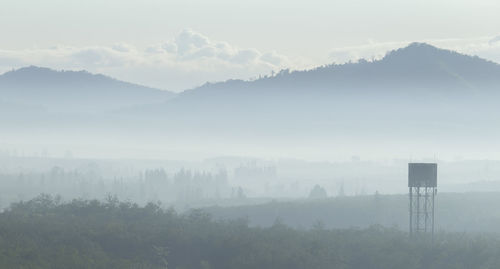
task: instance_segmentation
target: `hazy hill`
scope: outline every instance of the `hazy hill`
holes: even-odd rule
[[[92,74],[85,71],[57,71],[47,68],[31,66],[4,73],[0,78],[0,100],[19,106],[29,106],[44,107],[46,111],[67,113],[80,112],[96,112],[113,110],[129,106],[165,101],[172,97],[173,93],[121,81],[99,74]]]
[[[487,153],[496,154],[492,149],[499,144],[500,127],[497,123],[500,118],[500,65],[480,58],[437,48],[426,44],[416,43],[389,53],[380,60],[328,65],[305,71],[284,71],[252,81],[232,80],[209,84],[177,94],[172,98],[170,93],[121,82],[99,75],[94,75],[84,72],[60,72],[32,67],[9,72],[0,77],[0,101],[11,104],[35,105],[65,112],[59,115],[24,117],[22,126],[31,129],[42,128],[54,141],[53,134],[57,132],[69,139],[76,133],[86,140],[92,135],[97,143],[105,133],[120,146],[140,146],[147,142],[151,148],[175,148],[193,155],[201,150],[206,156],[229,155],[261,156],[270,152],[285,156],[305,158],[321,153],[320,158],[369,154],[373,156],[407,156],[413,153],[428,156],[445,153],[452,156],[463,156],[475,151],[477,158],[485,158]],[[15,135],[21,124],[4,117],[1,128]],[[81,111],[100,111],[113,110],[112,114],[75,117],[66,112]],[[64,135],[60,128],[66,128],[71,135]],[[125,138],[125,142],[118,142],[118,137]]]
[[[387,128],[397,128],[396,132],[413,135],[423,129],[436,133],[461,132],[476,128],[492,127],[491,122],[500,116],[497,104],[500,99],[500,65],[474,56],[469,56],[419,43],[414,43],[404,48],[388,52],[386,56],[379,60],[325,66],[310,70],[289,72],[285,69],[274,76],[265,77],[252,81],[233,80],[212,84],[206,84],[198,88],[185,91],[162,105],[147,106],[132,112],[137,115],[154,115],[172,121],[177,128],[200,127],[207,131],[229,129],[244,133],[255,133],[276,134],[306,132],[318,135],[361,135],[368,130],[371,134],[386,133]]]
[[[241,91],[250,90],[256,93],[258,89],[272,89],[273,93],[281,91],[289,93],[294,90],[310,92],[322,91],[338,93],[344,90],[355,91],[353,89],[369,91],[374,88],[381,87],[376,93],[381,94],[388,90],[396,90],[400,92],[409,87],[419,87],[423,89],[436,89],[437,87],[467,89],[475,90],[481,87],[500,82],[500,66],[496,63],[482,59],[476,56],[463,55],[453,51],[441,49],[424,43],[413,43],[406,47],[389,52],[382,59],[373,61],[361,60],[357,62],[338,65],[334,64],[303,71],[293,71],[283,70],[274,76],[261,78],[253,81],[230,80],[225,82],[205,85],[199,88],[187,91],[180,97],[199,94],[216,93],[230,90],[236,91],[238,87]]]
[[[325,199],[307,199],[285,202],[274,201],[266,204],[231,207],[213,207],[204,209],[218,219],[233,219],[244,218],[248,219],[251,225],[269,227],[278,220],[288,225],[295,227],[309,228],[320,222],[329,228],[368,227],[372,225],[382,225],[388,227],[398,227],[403,230],[408,230],[408,195],[381,195],[376,194],[364,196],[336,197]],[[499,193],[491,192],[471,193],[439,193],[436,198],[436,231],[443,230],[461,232],[499,232],[500,215],[496,210],[491,210],[490,205],[500,203]]]

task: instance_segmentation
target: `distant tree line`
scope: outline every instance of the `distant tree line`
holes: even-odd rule
[[[26,172],[15,174],[0,174],[0,209],[6,207],[13,202],[29,200],[43,193],[54,195],[60,195],[65,198],[102,199],[108,195],[116,196],[121,200],[132,201],[143,205],[151,201],[160,201],[171,204],[188,205],[204,199],[213,199],[239,197],[236,192],[239,186],[230,186],[226,170],[214,172],[195,171],[183,169],[168,174],[164,169],[148,169],[134,176],[124,177],[116,176],[111,178],[103,176],[99,171],[84,171],[64,169],[59,167],[54,167],[46,172]]]

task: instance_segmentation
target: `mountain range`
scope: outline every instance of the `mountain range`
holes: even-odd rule
[[[442,49],[423,43],[412,43],[406,47],[388,52],[385,57],[378,60],[329,65],[302,71],[283,70],[272,76],[265,76],[255,80],[232,80],[207,84],[175,94],[169,92],[119,81],[102,75],[95,75],[87,72],[59,71],[36,67],[28,67],[8,72],[0,76],[0,112],[7,109],[11,115],[24,115],[21,120],[7,125],[10,131],[18,125],[27,126],[36,118],[38,128],[46,129],[74,126],[81,131],[118,133],[122,135],[141,134],[152,134],[162,140],[190,139],[198,141],[216,138],[223,144],[231,142],[237,144],[266,140],[272,145],[290,139],[295,144],[319,143],[323,141],[335,141],[337,145],[358,144],[360,140],[367,145],[391,141],[427,143],[432,140],[434,144],[469,141],[494,141],[499,134],[500,65],[480,58]],[[0,119],[5,123],[11,119],[0,115]],[[39,111],[50,111],[46,116]],[[79,113],[76,118],[70,115]]]

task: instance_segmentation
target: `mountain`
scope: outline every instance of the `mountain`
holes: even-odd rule
[[[42,131],[51,143],[99,143],[99,148],[114,145],[112,151],[125,153],[136,150],[142,153],[171,154],[168,158],[199,155],[204,156],[230,155],[243,156],[292,156],[300,158],[327,159],[333,156],[367,155],[372,156],[407,156],[412,153],[428,156],[438,152],[447,152],[450,158],[468,153],[475,156],[496,155],[495,147],[500,147],[500,65],[474,56],[470,56],[420,43],[413,43],[406,47],[389,52],[380,60],[328,65],[305,71],[284,71],[252,81],[234,80],[208,84],[185,91],[172,97],[170,93],[121,82],[99,75],[92,75],[85,72],[60,72],[32,67],[7,73],[0,77],[0,103],[38,106],[29,111],[39,111],[39,106],[58,109],[60,113],[27,115],[16,121],[0,114],[0,139],[9,131],[11,139],[18,139],[18,133],[38,136]],[[95,114],[75,117],[67,112],[97,110]],[[87,144],[81,148],[90,150]]]
[[[373,61],[362,60],[358,62],[339,65],[334,64],[304,71],[293,71],[283,70],[274,76],[266,77],[253,81],[231,80],[224,82],[212,84],[207,84],[199,88],[187,91],[180,95],[178,99],[198,95],[227,94],[231,95],[236,91],[240,92],[251,91],[256,94],[262,91],[268,94],[274,94],[278,92],[291,93],[299,91],[310,93],[325,92],[337,94],[344,91],[352,93],[363,92],[367,93],[379,87],[375,93],[379,94],[389,91],[402,91],[410,87],[422,90],[450,89],[461,90],[467,89],[475,91],[483,87],[487,87],[500,82],[500,66],[496,63],[482,59],[476,56],[463,55],[453,51],[441,49],[424,43],[413,43],[406,47],[388,52],[382,59]]]
[[[84,71],[57,71],[47,68],[31,66],[4,73],[0,78],[0,101],[26,106],[43,106],[47,111],[54,112],[75,113],[109,111],[125,107],[165,101],[173,97],[173,93],[121,81],[99,74],[94,74]]]
[[[496,105],[500,99],[500,65],[480,58],[461,54],[422,43],[413,43],[406,47],[389,52],[382,59],[373,61],[362,60],[358,62],[339,65],[334,64],[304,71],[292,71],[284,70],[274,75],[252,81],[234,80],[212,84],[206,84],[201,87],[185,91],[167,102],[148,107],[133,113],[143,113],[160,117],[165,119],[175,117],[179,126],[204,125],[207,129],[227,128],[247,132],[269,131],[276,130],[291,133],[304,131],[333,134],[348,133],[357,135],[361,132],[377,132],[398,126],[399,131],[415,132],[415,128],[426,128],[439,132],[447,128],[460,128],[493,119],[500,113]]]

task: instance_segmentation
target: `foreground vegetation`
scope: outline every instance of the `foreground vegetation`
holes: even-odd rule
[[[192,211],[186,214],[179,214],[172,210],[165,210],[155,203],[142,207],[110,198],[106,202],[75,200],[66,204],[47,196],[41,196],[28,202],[13,204],[10,209],[0,214],[0,268],[212,268],[217,269],[278,268],[385,268],[495,268],[500,262],[500,240],[495,237],[467,236],[460,234],[439,234],[433,246],[426,240],[415,243],[410,242],[406,233],[397,230],[375,226],[365,229],[327,230],[319,223],[309,230],[300,230],[289,228],[278,221],[269,228],[249,227],[246,220],[214,221],[203,211]]]

